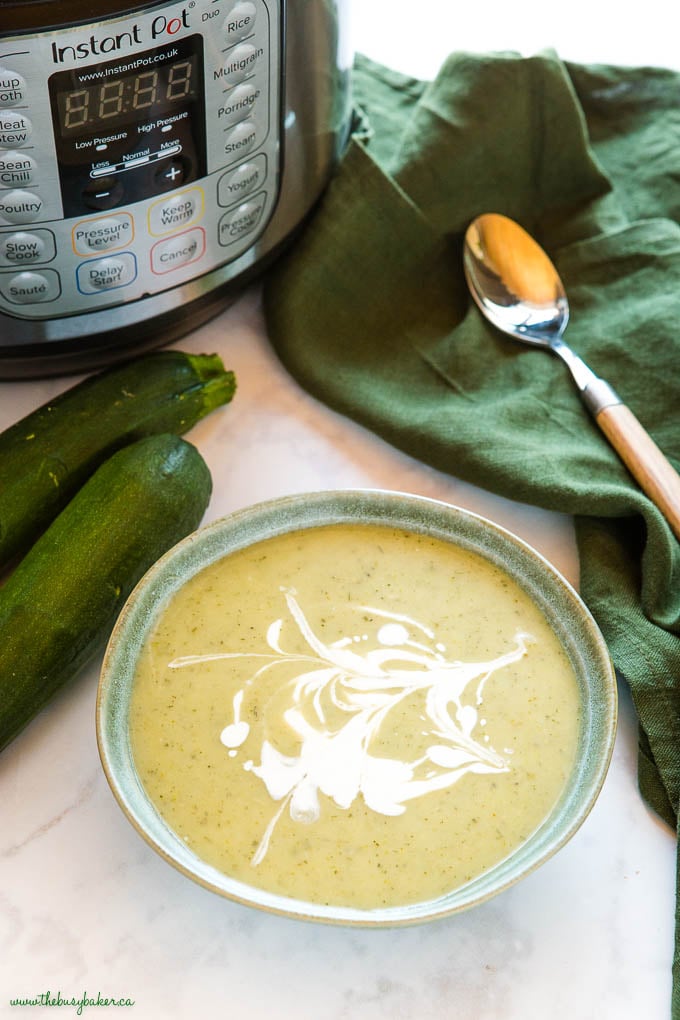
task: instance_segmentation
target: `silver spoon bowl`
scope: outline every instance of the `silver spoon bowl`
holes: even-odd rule
[[[598,377],[564,341],[563,336],[569,321],[569,304],[563,284],[550,258],[530,235],[513,220],[498,214],[484,214],[473,221],[466,231],[463,258],[465,275],[473,298],[487,320],[513,339],[552,351],[567,365],[584,403],[637,482],[663,513],[676,536],[680,539],[680,477],[636,418],[606,381]]]

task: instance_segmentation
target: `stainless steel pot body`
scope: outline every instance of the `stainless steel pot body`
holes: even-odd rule
[[[212,317],[289,242],[322,193],[347,137],[351,116],[346,0],[186,0],[130,8],[111,1],[97,4],[97,22],[86,19],[91,8],[82,3],[12,3],[0,3],[0,42],[0,378],[16,378],[90,369],[173,340]]]

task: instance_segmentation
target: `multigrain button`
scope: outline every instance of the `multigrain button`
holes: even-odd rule
[[[0,148],[15,148],[22,147],[30,141],[33,129],[30,120],[22,114],[16,111],[6,110],[0,110]]]
[[[239,122],[225,134],[224,149],[225,154],[228,158],[233,159],[246,155],[256,147],[258,143],[258,132],[256,124],[250,119]]]
[[[193,262],[200,258],[205,250],[205,231],[201,228],[196,228],[157,243],[151,250],[151,263],[153,272],[157,274],[163,274]]]
[[[221,218],[218,225],[218,240],[220,245],[227,246],[237,242],[255,230],[261,218],[267,194],[263,192],[226,213]]]
[[[223,26],[225,40],[228,46],[234,44],[249,36],[254,28],[256,13],[256,5],[248,0],[240,0],[231,7]]]
[[[44,262],[50,261],[55,255],[55,245],[54,236],[50,231],[42,229],[34,231],[21,231],[0,235],[0,265],[11,266]]]
[[[38,218],[43,208],[43,203],[40,197],[32,192],[18,189],[0,193],[0,215],[9,223],[15,224],[32,222]]]
[[[225,93],[222,104],[218,109],[218,121],[224,128],[232,126],[248,117],[262,94],[262,89],[251,82],[246,82]]]
[[[73,248],[79,254],[89,254],[106,251],[128,246],[134,237],[133,223],[132,216],[128,213],[121,213],[116,215],[81,221],[75,225],[72,232]]]
[[[21,75],[4,67],[0,67],[0,109],[14,106],[26,99],[26,81]]]
[[[77,270],[77,283],[79,291],[84,294],[93,294],[105,292],[129,285],[135,279],[137,274],[135,257],[130,253],[121,253],[120,255],[91,260],[80,265]]]
[[[9,187],[25,186],[34,183],[37,167],[35,160],[27,154],[15,151],[6,151],[0,150],[0,186]]]
[[[40,272],[26,271],[14,274],[0,274],[0,293],[10,302],[15,304],[24,305],[49,302],[57,299],[61,292],[59,277],[55,270],[44,270]]]
[[[225,84],[232,86],[238,84],[255,71],[264,53],[264,48],[255,46],[251,43],[241,43],[228,53],[223,69],[222,79]]]
[[[229,206],[257,190],[265,181],[267,169],[266,158],[264,154],[260,154],[255,157],[242,163],[234,169],[222,176],[218,183],[217,197],[220,206]]]

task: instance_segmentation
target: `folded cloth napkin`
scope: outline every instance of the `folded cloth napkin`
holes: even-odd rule
[[[581,593],[601,627],[615,663],[630,685],[640,722],[639,783],[647,802],[676,829],[680,800],[680,547],[659,511],[638,488],[584,408],[561,361],[507,340],[486,323],[468,296],[462,269],[462,235],[473,216],[496,211],[517,219],[551,253],[565,284],[572,308],[568,340],[597,373],[612,383],[677,469],[680,458],[680,75],[666,70],[576,66],[547,53],[526,60],[513,54],[451,56],[431,84],[409,78],[360,58],[353,71],[358,123],[339,170],[309,226],[265,282],[265,306],[271,340],[288,370],[314,395],[429,464],[504,496],[574,515],[581,567]],[[676,912],[673,1015],[680,1020],[680,913]]]

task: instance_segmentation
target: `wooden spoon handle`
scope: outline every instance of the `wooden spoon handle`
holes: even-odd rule
[[[595,420],[642,489],[663,513],[677,538],[680,539],[680,477],[635,416],[626,405],[620,403],[604,407],[595,416]]]

